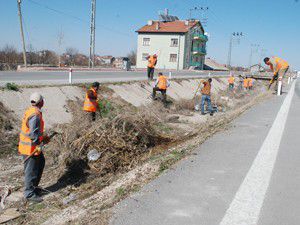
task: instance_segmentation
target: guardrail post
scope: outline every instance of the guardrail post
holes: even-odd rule
[[[277,96],[280,96],[281,94],[282,85],[282,81],[280,80],[278,80],[277,94]]]
[[[69,84],[72,84],[72,71],[73,71],[71,67],[69,70]]]

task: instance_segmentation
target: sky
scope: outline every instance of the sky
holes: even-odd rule
[[[137,49],[137,35],[136,31],[150,20],[157,20],[159,12],[167,8],[171,15],[175,15],[182,19],[189,18],[190,9],[196,7],[208,7],[208,10],[192,10],[192,17],[203,21],[207,19],[204,27],[209,36],[207,47],[208,56],[222,63],[226,63],[227,61],[230,38],[233,32],[243,32],[243,36],[234,42],[232,53],[232,65],[248,66],[250,61],[251,45],[260,45],[253,48],[252,64],[257,63],[265,56],[278,56],[287,60],[294,69],[300,70],[300,37],[300,1],[296,0],[150,0],[97,0],[96,25],[96,54],[103,55],[125,56],[132,50]],[[35,50],[50,49],[61,53],[68,47],[72,47],[87,55],[89,51],[89,28],[91,0],[22,0],[22,8],[24,20],[24,27],[26,46],[31,45]],[[0,0],[0,48],[7,44],[12,45],[21,51],[21,42],[17,6],[17,0]],[[63,34],[62,44],[59,48],[58,39],[59,34]]]

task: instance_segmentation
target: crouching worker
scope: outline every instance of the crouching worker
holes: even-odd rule
[[[211,96],[210,98],[211,92],[211,86],[212,80],[210,77],[207,81],[203,80],[201,80],[201,83],[204,85],[202,89],[201,90],[202,95],[201,100],[201,114],[205,116],[204,107],[206,101],[207,103],[208,110],[211,116],[213,116],[213,112],[211,104]]]
[[[100,84],[99,82],[94,82],[92,85],[92,86],[86,93],[85,101],[84,102],[83,110],[87,112],[90,115],[91,121],[95,121],[96,119],[96,112],[99,107],[98,102],[98,92]]]
[[[170,84],[166,76],[164,76],[160,71],[158,74],[158,77],[156,81],[155,86],[153,89],[152,98],[155,99],[156,97],[156,92],[159,91],[160,91],[163,97],[163,102],[165,106],[166,104],[166,93],[167,89],[170,85]]]
[[[43,116],[41,110],[44,104],[43,96],[38,93],[33,93],[30,97],[31,106],[26,110],[24,116],[23,116],[18,148],[19,152],[23,157],[24,163],[25,187],[24,193],[24,197],[29,201],[37,202],[41,202],[43,200],[40,196],[41,190],[38,186],[41,179],[45,164],[45,159],[42,151],[43,145],[48,143],[50,140],[49,136],[43,135],[44,131],[44,123]]]

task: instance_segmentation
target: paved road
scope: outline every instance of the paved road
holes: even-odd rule
[[[300,143],[299,133],[300,121],[300,81],[293,83],[291,89],[284,95],[279,97],[275,96],[271,99],[255,106],[233,122],[231,128],[225,132],[218,133],[195,150],[196,155],[191,156],[181,161],[172,169],[147,185],[139,192],[119,203],[111,221],[111,225],[300,225],[300,153],[299,149]]]
[[[68,84],[68,72],[12,72],[0,72],[0,86],[4,85],[8,82],[13,82],[17,84],[24,85],[33,85],[38,84],[42,85],[47,84]],[[146,80],[146,76],[145,72],[132,72],[134,71],[126,72],[111,72],[107,71],[99,72],[89,72],[84,71],[80,72],[73,72],[72,78],[74,83],[81,83],[97,81],[104,82],[116,82],[123,81],[142,80]],[[205,71],[194,72],[192,71],[179,71],[177,72],[172,72],[172,77],[181,78],[200,77],[204,77],[208,76],[209,72]],[[211,72],[212,77],[213,76],[228,75],[228,72]]]

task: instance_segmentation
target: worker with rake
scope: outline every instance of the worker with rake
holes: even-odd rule
[[[167,102],[166,97],[167,88],[170,86],[170,83],[167,77],[162,74],[164,73],[159,72],[158,75],[158,77],[156,81],[155,85],[153,89],[152,97],[155,101],[156,99],[156,92],[159,91],[160,91],[163,97],[162,101],[166,107]]]
[[[270,68],[273,72],[273,76],[271,80],[270,79],[269,89],[276,79],[276,88],[277,90],[278,83],[280,80],[281,82],[284,76],[287,72],[289,68],[289,64],[284,60],[278,57],[270,57],[272,58],[267,57],[263,59],[265,64],[270,66]]]
[[[148,62],[147,71],[148,81],[154,80],[153,79],[155,67],[157,63],[157,55],[155,54],[147,57]]]
[[[42,112],[41,110],[44,104],[44,100],[41,94],[37,93],[33,93],[30,97],[31,106],[27,109],[23,117],[19,141],[18,152],[23,156],[24,162],[25,185],[24,196],[28,201],[36,202],[40,202],[43,200],[40,196],[42,189],[38,187],[39,183],[41,179],[45,164],[45,159],[42,151],[45,144],[49,143],[50,137],[44,134],[44,122]]]

